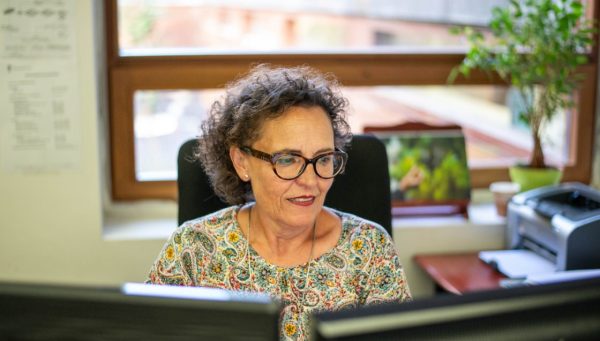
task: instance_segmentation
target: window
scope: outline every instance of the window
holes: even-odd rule
[[[454,85],[447,85],[447,77],[451,69],[460,63],[465,46],[461,38],[448,33],[449,27],[457,24],[484,25],[491,7],[507,4],[508,0],[470,1],[431,0],[415,2],[411,0],[357,2],[337,0],[317,3],[309,0],[286,1],[198,0],[174,1],[106,0],[111,130],[112,192],[116,200],[151,198],[176,198],[175,169],[177,148],[183,141],[197,136],[202,118],[224,85],[256,63],[287,65],[307,64],[326,72],[333,72],[345,87],[343,91],[351,103],[350,122],[355,133],[361,132],[364,126],[396,124],[404,120],[427,120],[431,122],[453,122],[463,125],[465,132],[473,187],[484,187],[493,181],[508,178],[507,167],[520,160],[526,161],[530,148],[529,135],[514,119],[514,107],[519,105],[504,84],[483,74],[477,74]],[[548,126],[547,137],[552,139],[547,153],[550,162],[564,166],[564,180],[588,182],[591,176],[591,154],[597,78],[597,56],[592,52],[589,63],[581,69],[587,76],[578,93],[576,107],[563,113]],[[587,11],[598,19],[597,6],[588,6]]]

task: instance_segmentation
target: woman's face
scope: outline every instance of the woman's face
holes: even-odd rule
[[[268,219],[282,226],[293,227],[303,227],[312,226],[323,206],[326,194],[333,183],[333,179],[324,179],[317,176],[312,165],[308,165],[302,175],[292,180],[282,180],[274,173],[271,163],[245,154],[247,172],[250,177],[253,193],[256,200],[256,208],[263,219]],[[285,152],[294,152],[310,159],[327,152],[334,151],[334,137],[332,125],[325,111],[319,106],[312,107],[290,107],[282,116],[265,122],[260,133],[260,137],[251,147],[257,150],[270,154]]]

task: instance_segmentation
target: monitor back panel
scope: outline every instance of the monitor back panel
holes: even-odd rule
[[[13,340],[214,340],[277,340],[278,310],[271,304],[205,301],[154,297],[128,296],[115,289],[72,288],[22,285],[19,291],[0,284],[0,339]]]

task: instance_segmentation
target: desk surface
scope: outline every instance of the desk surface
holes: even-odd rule
[[[415,255],[414,259],[421,268],[426,271],[437,284],[446,291],[456,294],[462,294],[466,292],[500,288],[499,282],[506,277],[478,258],[478,252],[470,252],[472,253]]]

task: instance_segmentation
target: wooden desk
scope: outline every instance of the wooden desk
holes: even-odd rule
[[[465,292],[499,288],[499,281],[506,278],[506,277],[478,258],[478,252],[470,252],[472,253],[415,255],[414,259],[419,266],[428,273],[437,285],[448,292],[461,295]]]

